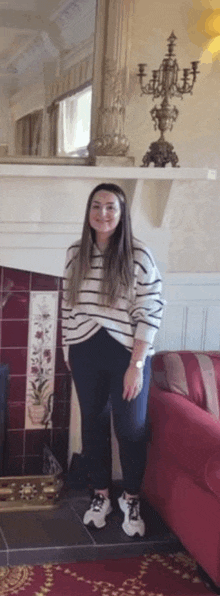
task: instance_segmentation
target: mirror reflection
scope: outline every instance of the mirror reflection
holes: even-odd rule
[[[56,157],[65,158],[86,156],[89,139],[91,107],[93,58],[96,0],[0,0],[0,159],[10,157],[22,158],[26,156],[41,157]]]

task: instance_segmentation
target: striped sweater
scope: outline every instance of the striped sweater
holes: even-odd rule
[[[114,307],[109,307],[100,303],[100,289],[103,267],[103,255],[94,243],[93,250],[91,268],[81,286],[77,303],[73,308],[68,304],[66,290],[73,263],[78,251],[80,242],[74,243],[67,251],[63,282],[62,313],[62,342],[65,361],[67,361],[69,345],[84,341],[93,335],[103,326],[109,334],[131,351],[133,347],[134,338],[150,343],[149,355],[154,353],[153,344],[156,333],[160,325],[163,308],[163,301],[161,297],[161,288],[162,284],[160,275],[153,258],[150,252],[141,241],[133,239],[134,255],[134,263],[133,294],[131,299],[122,294],[118,299]]]

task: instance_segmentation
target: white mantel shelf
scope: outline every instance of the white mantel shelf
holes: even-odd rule
[[[0,177],[43,177],[54,178],[59,177],[63,178],[92,179],[117,179],[150,180],[216,180],[218,176],[217,171],[206,168],[174,168],[170,167],[164,168],[156,168],[152,167],[148,168],[136,167],[110,167],[88,166],[61,165],[23,164],[2,164],[0,166]]]

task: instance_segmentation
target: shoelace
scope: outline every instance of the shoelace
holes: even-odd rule
[[[139,500],[135,498],[131,499],[130,499],[127,501],[129,509],[129,519],[132,520],[136,521],[138,520],[140,516],[139,505]]]
[[[92,500],[91,504],[90,508],[91,507],[93,511],[97,512],[101,511],[102,507],[104,503],[105,498],[104,496],[100,494],[96,494]]]

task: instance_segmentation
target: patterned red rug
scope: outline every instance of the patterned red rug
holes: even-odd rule
[[[0,596],[95,596],[143,596],[206,596],[211,594],[197,575],[195,561],[185,553],[180,552],[175,554],[147,554],[140,557],[88,562],[75,562],[67,564],[48,564],[40,566],[30,566],[0,567]]]

